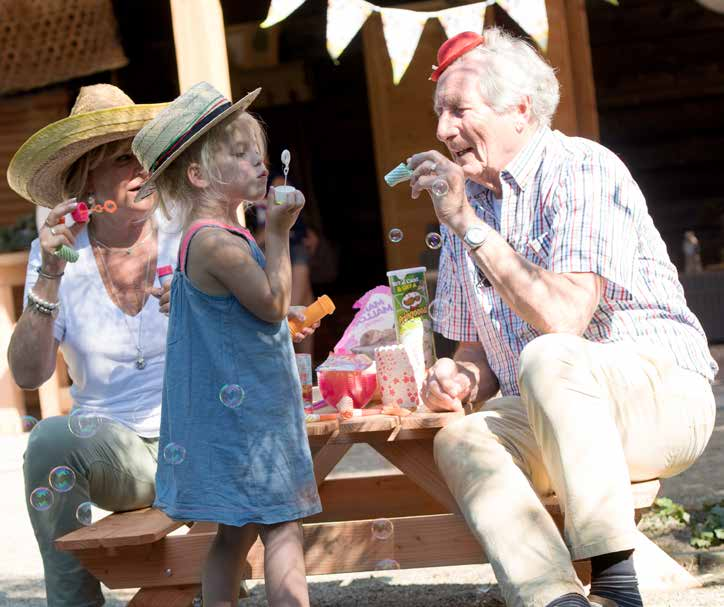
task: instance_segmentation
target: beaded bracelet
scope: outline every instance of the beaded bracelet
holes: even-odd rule
[[[49,302],[35,295],[32,289],[28,291],[29,308],[30,307],[39,312],[46,315],[52,315],[56,312],[60,305],[60,302]]]

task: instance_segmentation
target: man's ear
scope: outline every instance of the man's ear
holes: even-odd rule
[[[517,122],[517,126],[521,126],[520,132],[532,121],[532,110],[531,112],[532,101],[530,96],[528,95],[522,97],[519,103],[515,106],[515,110]]]
[[[204,178],[202,169],[198,163],[191,163],[187,168],[186,174],[189,181],[194,187],[200,188],[205,188],[209,186],[208,180]]]

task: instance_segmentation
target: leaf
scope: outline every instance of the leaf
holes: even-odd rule
[[[655,504],[657,507],[662,508],[670,508],[674,505],[673,500],[667,497],[664,497],[656,499]]]
[[[685,511],[684,511],[682,515],[682,518],[683,520],[687,525],[690,524],[690,520],[691,518],[689,513]]]
[[[720,540],[724,540],[724,528],[718,528],[714,530],[714,532],[715,536]]]
[[[701,538],[696,537],[692,537],[690,541],[691,545],[697,548],[708,548],[711,544],[710,542]]]

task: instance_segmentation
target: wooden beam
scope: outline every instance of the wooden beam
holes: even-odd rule
[[[157,588],[141,588],[134,596],[128,604],[128,607],[189,607],[191,603],[201,590],[201,584],[192,584],[194,585],[165,587]]]
[[[386,475],[363,477],[341,478],[324,481],[318,489],[324,510],[318,515],[305,519],[305,523],[313,523],[401,517],[450,513],[447,509],[438,501],[401,473]]]

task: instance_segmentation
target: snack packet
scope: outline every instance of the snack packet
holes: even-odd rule
[[[378,286],[364,294],[352,307],[359,310],[334,348],[334,354],[365,354],[374,360],[374,352],[377,347],[395,344],[397,339],[395,327],[394,311],[390,288],[386,286]]]

